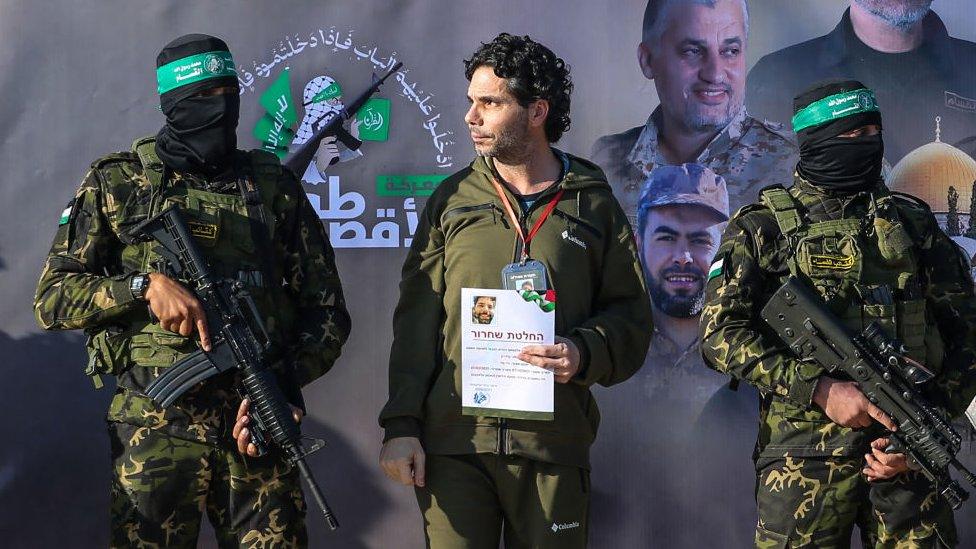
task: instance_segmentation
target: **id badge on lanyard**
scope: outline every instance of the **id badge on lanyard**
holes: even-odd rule
[[[501,271],[502,285],[504,289],[518,290],[543,291],[549,289],[546,267],[542,262],[529,258],[528,250],[529,244],[541,227],[551,214],[563,194],[564,190],[560,189],[549,202],[527,235],[523,231],[507,197],[497,180],[492,179],[492,183],[512,223],[517,236],[522,242],[522,255],[519,262],[508,264]]]
[[[548,285],[545,265],[537,260],[528,259],[523,263],[513,263],[505,266],[502,271],[502,289],[524,291],[536,291],[540,292],[548,289]]]

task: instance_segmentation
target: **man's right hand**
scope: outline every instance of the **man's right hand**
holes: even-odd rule
[[[314,161],[320,174],[324,174],[334,160],[338,158],[340,153],[336,135],[324,137],[320,143],[319,147],[314,157]]]
[[[387,477],[408,486],[413,485],[422,488],[425,484],[425,454],[420,440],[415,437],[399,437],[388,440],[383,446],[380,456],[380,464]]]
[[[896,424],[879,408],[870,402],[859,389],[856,382],[839,380],[826,376],[821,376],[813,394],[813,402],[820,406],[832,421],[842,426],[856,429],[868,427],[876,420],[892,432],[897,429]]]
[[[150,282],[145,297],[153,314],[159,319],[159,324],[163,328],[188,338],[196,328],[200,338],[200,346],[206,351],[211,351],[211,344],[206,321],[206,317],[201,304],[194,294],[187,289],[181,284],[160,273],[149,273]]]

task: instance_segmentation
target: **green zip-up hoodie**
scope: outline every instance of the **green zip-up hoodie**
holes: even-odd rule
[[[461,412],[461,287],[501,288],[501,269],[519,257],[521,246],[491,182],[492,169],[480,156],[470,166],[446,179],[428,200],[402,271],[399,302],[395,312],[389,375],[390,397],[379,418],[388,439],[407,436],[420,437],[427,453],[445,455],[483,453],[513,454],[542,461],[589,468],[589,450],[599,425],[599,411],[588,387],[596,382],[607,386],[626,380],[642,366],[652,331],[651,311],[633,233],[599,166],[571,155],[569,168],[560,183],[544,191],[526,212],[522,212],[517,199],[504,189],[525,230],[531,228],[559,187],[565,190],[555,210],[530,243],[529,255],[547,266],[550,287],[557,295],[555,333],[573,340],[582,355],[581,370],[569,384],[555,384],[553,421],[464,416]]]

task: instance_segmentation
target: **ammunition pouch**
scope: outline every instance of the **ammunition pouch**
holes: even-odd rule
[[[100,375],[119,375],[128,369],[132,364],[129,358],[129,335],[116,326],[105,329],[94,331],[89,331],[86,346],[89,359],[84,373],[91,377],[97,390],[103,386]]]

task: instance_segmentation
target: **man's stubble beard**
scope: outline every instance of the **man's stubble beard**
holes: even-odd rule
[[[526,147],[528,130],[528,111],[524,108],[512,125],[494,136],[494,141],[488,148],[480,150],[475,145],[475,151],[478,156],[495,158],[506,164],[518,164],[527,157]]]
[[[923,19],[930,11],[932,0],[914,0],[907,2],[894,2],[883,0],[855,0],[858,4],[870,13],[882,19],[891,26],[904,30],[908,29]]]
[[[704,282],[698,291],[687,295],[671,295],[664,287],[664,277],[659,278],[652,275],[645,270],[645,276],[651,300],[656,308],[668,316],[676,318],[691,318],[699,315],[704,307]],[[679,268],[678,272],[688,272]]]
[[[737,97],[733,96],[731,90],[728,90],[729,98],[724,112],[718,115],[706,115],[702,113],[702,105],[692,102],[687,102],[684,114],[684,123],[689,129],[697,131],[716,130],[721,130],[728,125],[743,106]]]

